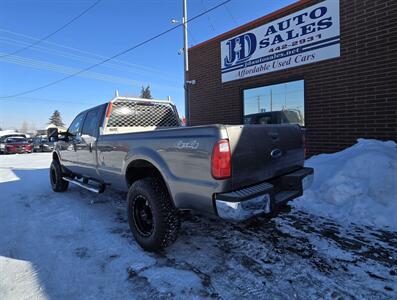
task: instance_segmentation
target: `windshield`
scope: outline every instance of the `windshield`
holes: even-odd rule
[[[283,111],[286,121],[285,119],[286,123],[287,123],[303,125],[303,121],[300,115],[300,113],[299,111],[291,110],[285,110]]]
[[[18,142],[20,143],[27,142],[27,139],[22,137],[10,137],[6,139],[6,142],[9,143],[14,143]]]

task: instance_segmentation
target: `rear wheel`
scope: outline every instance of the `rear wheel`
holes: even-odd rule
[[[127,196],[128,202],[128,219],[130,228],[138,244],[146,251],[156,251],[166,247],[173,243],[177,238],[178,233],[180,226],[180,220],[176,210],[172,203],[167,190],[162,181],[157,178],[146,178],[137,181],[132,185]]]
[[[63,175],[60,163],[56,160],[53,160],[50,167],[50,181],[53,191],[58,192],[63,192],[67,190],[69,182],[62,179]]]

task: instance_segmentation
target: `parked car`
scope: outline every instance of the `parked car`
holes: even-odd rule
[[[17,133],[8,133],[6,134],[1,136],[0,139],[0,154],[4,154],[5,146],[5,140],[9,137],[21,137],[26,138],[26,136],[25,134]]]
[[[253,114],[248,115],[244,116],[244,123],[247,124],[296,124],[300,126],[304,126],[304,120],[300,111],[295,109],[282,109],[284,110],[277,111],[265,112]]]
[[[29,144],[28,139],[24,137],[18,136],[12,136],[4,139],[3,143],[1,144],[4,144],[3,154],[27,153],[31,153],[33,148],[31,144]]]
[[[48,137],[45,135],[40,135],[42,136],[37,136],[33,138],[33,151],[36,152],[49,152],[53,151],[54,146],[54,142],[48,140]]]
[[[127,192],[129,226],[139,245],[146,250],[155,251],[169,245],[176,240],[180,222],[178,210],[195,210],[217,215],[222,218],[234,221],[241,221],[257,215],[273,212],[288,201],[300,196],[313,179],[313,169],[304,167],[304,152],[301,129],[295,125],[212,125],[189,127],[182,127],[175,106],[167,101],[117,97],[107,103],[79,113],[65,134],[59,136],[55,129],[48,138],[56,140],[50,172],[50,183],[55,192],[66,192],[69,183],[76,184],[93,192],[99,193],[104,191],[106,187]]]

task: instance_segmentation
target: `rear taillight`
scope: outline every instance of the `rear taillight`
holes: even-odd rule
[[[212,165],[212,176],[216,179],[223,179],[231,177],[231,154],[229,141],[225,139],[217,142],[214,147],[213,150],[211,163]]]
[[[106,114],[106,118],[109,118],[110,114],[112,110],[112,102],[109,102],[108,106],[107,107]]]

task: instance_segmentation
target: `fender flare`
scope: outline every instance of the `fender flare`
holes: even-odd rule
[[[172,174],[164,160],[156,151],[146,148],[141,147],[134,149],[134,153],[128,152],[125,158],[124,163],[122,170],[122,174],[124,174],[124,178],[127,187],[128,185],[126,173],[130,165],[137,161],[143,161],[147,162],[153,166],[159,173],[162,179],[165,184],[171,199],[175,205],[170,181],[176,177]]]

